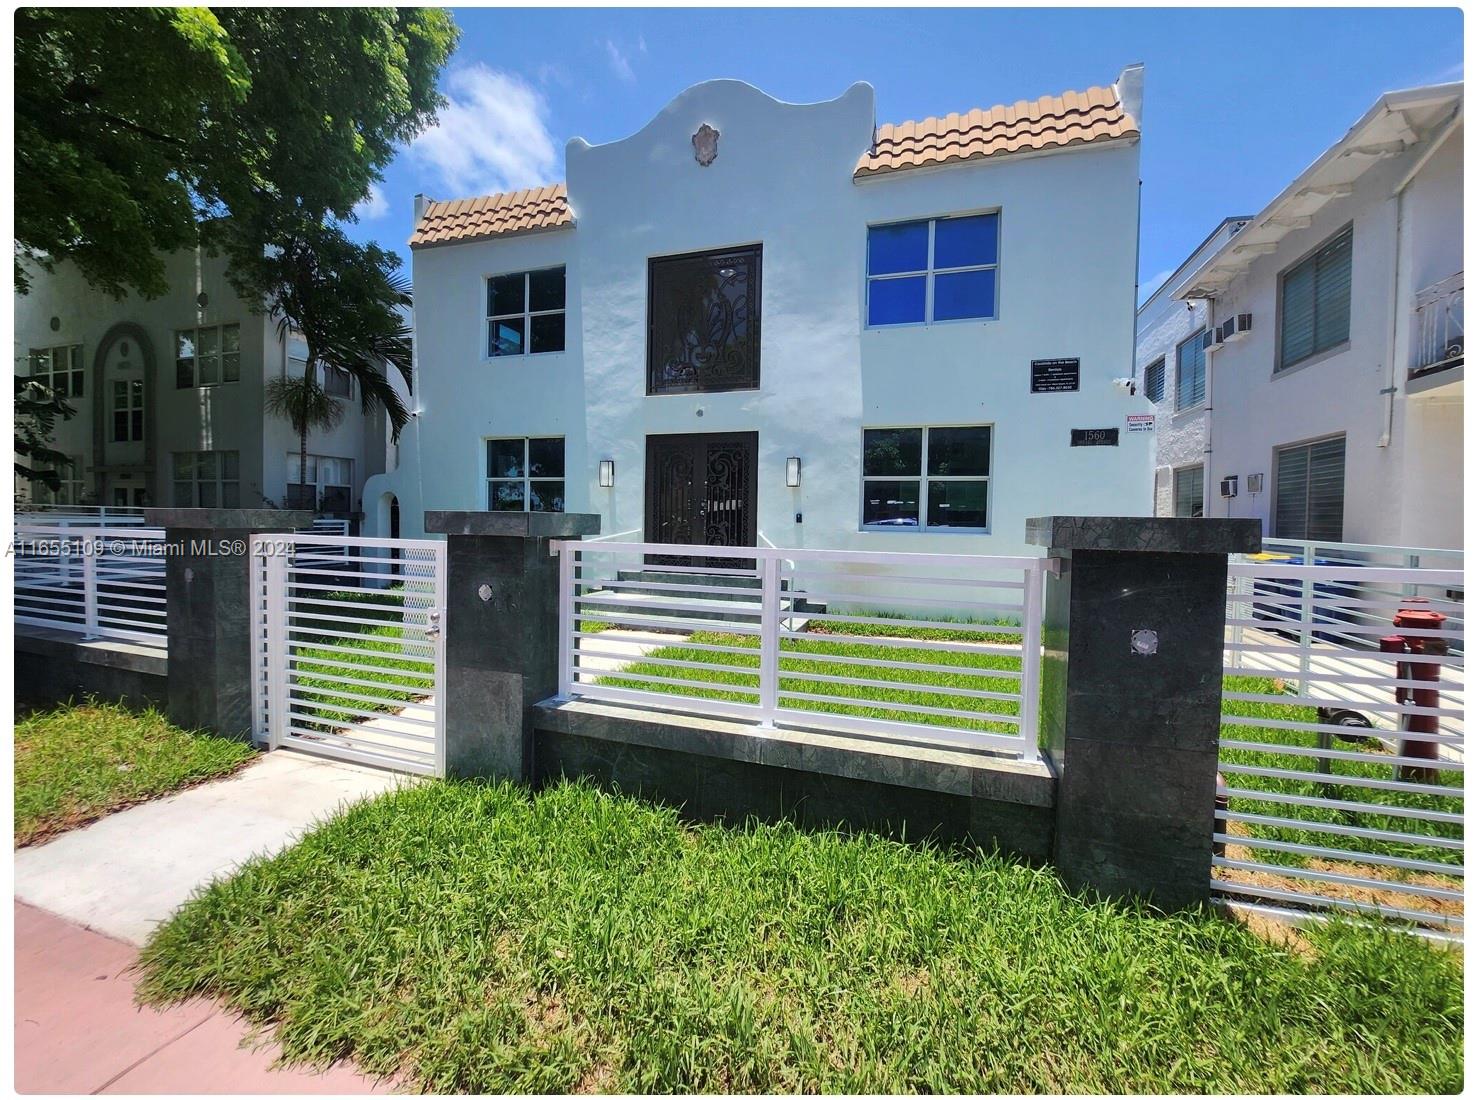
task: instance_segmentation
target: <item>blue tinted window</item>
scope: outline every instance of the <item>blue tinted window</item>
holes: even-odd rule
[[[988,318],[994,316],[996,272],[993,268],[936,275],[934,281],[934,320],[948,320],[970,318]]]
[[[928,262],[929,222],[923,221],[911,223],[869,228],[868,275],[924,271]]]
[[[992,264],[997,263],[997,214],[944,219],[935,222],[935,246],[933,266],[935,270]]]
[[[869,282],[868,321],[869,325],[884,325],[922,322],[925,318],[925,276],[875,279]]]

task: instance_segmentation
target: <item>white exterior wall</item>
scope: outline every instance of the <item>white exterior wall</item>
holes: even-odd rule
[[[1138,143],[900,173],[854,183],[853,168],[873,139],[873,89],[860,83],[829,103],[790,106],[737,81],[714,81],[685,91],[637,135],[595,148],[576,138],[566,149],[573,228],[415,251],[418,423],[402,442],[400,470],[367,486],[367,497],[395,491],[402,505],[402,534],[417,532],[422,508],[485,508],[483,437],[565,435],[568,509],[601,513],[603,534],[643,533],[647,435],[740,431],[759,433],[757,522],[762,544],[913,551],[1025,553],[1025,519],[1049,513],[1144,515],[1151,508],[1151,435],[1123,433],[1125,414],[1149,412],[1149,404],[1111,384],[1131,372],[1138,195]],[[755,242],[762,244],[760,386],[756,391],[646,396],[648,259]],[[868,224],[995,209],[1001,210],[999,320],[869,330],[863,325]],[[862,429],[913,425],[992,424],[991,534],[860,531]],[[566,352],[491,361],[483,357],[485,276],[567,264]],[[1030,359],[1080,356],[1083,380],[1078,394],[1029,395]],[[1120,447],[1069,448],[1073,427],[1120,427]],[[694,160],[691,137],[704,122],[720,131],[718,158],[706,169]],[[616,462],[615,488],[595,485],[599,460]],[[787,456],[802,459],[802,486],[783,484]]]
[[[1207,325],[1209,310],[1206,301],[1178,301],[1172,296],[1185,275],[1197,269],[1232,236],[1243,222],[1224,222],[1137,311],[1136,356],[1136,377],[1143,388],[1146,369],[1158,359],[1165,359],[1165,382],[1163,399],[1155,404],[1155,516],[1174,516],[1174,470],[1204,462],[1207,412],[1205,403],[1178,411],[1176,407],[1177,346]],[[1204,502],[1210,499],[1204,476]]]
[[[240,452],[242,506],[283,503],[287,452],[297,450],[296,438],[287,422],[263,416],[263,378],[281,375],[287,355],[274,320],[253,312],[227,282],[224,260],[201,252],[183,251],[164,257],[170,290],[155,300],[128,295],[119,301],[89,286],[73,265],[62,263],[52,273],[33,269],[30,294],[15,297],[14,371],[29,376],[29,349],[81,343],[86,378],[83,400],[70,400],[78,415],[57,425],[53,447],[83,460],[82,477],[92,503],[111,504],[110,479],[99,484],[98,465],[153,466],[145,478],[154,504],[171,504],[171,454],[184,451],[233,450]],[[241,366],[239,382],[187,389],[175,387],[174,333],[178,328],[239,323]],[[355,399],[339,429],[327,437],[315,432],[309,451],[355,459],[357,481],[383,468],[383,445],[377,417],[364,418]],[[152,370],[152,389],[146,384],[146,444],[111,442],[110,383],[114,377],[142,378]],[[141,327],[148,347],[141,345],[127,325]],[[203,309],[196,300],[203,291],[208,301]]]
[[[1214,409],[1208,446],[1211,486],[1225,476],[1264,473],[1266,492],[1251,498],[1242,487],[1235,501],[1209,500],[1208,516],[1259,517],[1270,536],[1276,447],[1339,433],[1346,434],[1344,541],[1369,544],[1462,547],[1461,392],[1450,399],[1458,409],[1406,394],[1412,299],[1414,291],[1462,268],[1462,130],[1453,149],[1432,157],[1399,202],[1393,190],[1413,168],[1422,148],[1379,162],[1357,180],[1353,194],[1329,201],[1306,228],[1289,231],[1274,252],[1259,256],[1214,305],[1214,323],[1236,313],[1253,313],[1253,332],[1208,356],[1208,395]],[[1349,342],[1274,376],[1278,342],[1277,299],[1280,275],[1349,224],[1353,225],[1352,302]],[[1397,387],[1389,443],[1380,445],[1388,429],[1383,391],[1394,382]],[[1398,271],[1398,207],[1402,208],[1402,266]]]

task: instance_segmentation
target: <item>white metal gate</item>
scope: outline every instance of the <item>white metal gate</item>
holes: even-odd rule
[[[272,748],[291,748],[338,759],[427,775],[444,775],[445,642],[441,628],[446,589],[445,542],[287,533],[257,535],[252,538],[253,680],[254,736]]]
[[[1463,571],[1356,564],[1289,565],[1263,555],[1230,565],[1220,767],[1227,802],[1216,810],[1213,892],[1220,897],[1310,911],[1343,909],[1458,934],[1463,928],[1464,840]]]

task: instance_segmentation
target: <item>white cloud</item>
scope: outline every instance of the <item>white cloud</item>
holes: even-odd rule
[[[377,184],[372,183],[366,196],[354,208],[353,213],[356,219],[361,222],[375,220],[386,214],[389,209],[389,204],[381,187]]]
[[[477,63],[452,70],[444,88],[448,99],[435,125],[420,135],[409,148],[413,158],[436,172],[450,198],[545,185],[560,178],[558,148],[548,126],[548,103],[540,92],[518,76]]]
[[[627,83],[635,83],[636,76],[627,57],[614,41],[607,39],[605,45],[612,68],[618,78]]]
[[[1140,286],[1140,300],[1136,305],[1143,305],[1161,286],[1174,273],[1174,269],[1166,269],[1143,281]]]

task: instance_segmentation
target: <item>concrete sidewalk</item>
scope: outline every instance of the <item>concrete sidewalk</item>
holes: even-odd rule
[[[15,897],[79,925],[139,946],[157,926],[204,884],[227,873],[251,856],[277,852],[346,804],[389,791],[410,777],[287,751],[271,752],[231,777],[124,810],[38,846],[15,852]]]
[[[271,1068],[278,1054],[276,1047],[245,1048],[240,1044],[248,1032],[243,1023],[208,1000],[197,1000],[161,1011],[135,1006],[132,968],[138,952],[129,944],[92,932],[18,901],[15,909],[15,1090],[20,1093],[323,1094],[390,1092],[393,1084],[366,1078],[345,1065],[322,1072]]]

